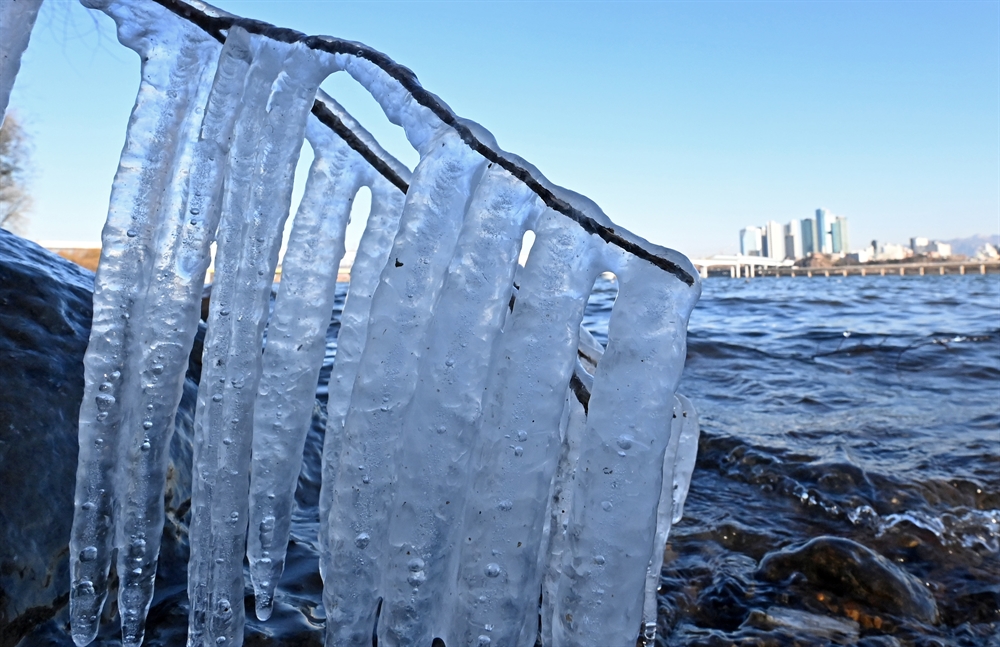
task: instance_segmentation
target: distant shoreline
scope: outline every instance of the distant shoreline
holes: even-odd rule
[[[703,278],[713,277],[742,278],[773,277],[807,277],[886,276],[920,276],[1000,274],[1000,260],[985,261],[972,259],[960,261],[944,260],[911,262],[905,261],[882,263],[848,264],[825,267],[758,267],[747,277],[745,265],[737,274],[732,267],[724,266],[712,267],[702,274]]]

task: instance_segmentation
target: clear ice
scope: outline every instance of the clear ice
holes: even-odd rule
[[[676,392],[685,357],[686,321],[701,291],[698,275],[686,258],[616,227],[589,199],[552,184],[528,162],[503,151],[485,128],[458,117],[407,70],[364,44],[303,34],[236,17],[194,0],[82,0],[116,20],[120,42],[141,56],[141,80],[111,198],[94,298],[94,322],[86,357],[71,559],[70,614],[73,640],[83,646],[96,638],[115,553],[123,645],[142,644],[162,533],[167,454],[214,243],[217,250],[195,423],[188,594],[190,646],[242,645],[246,557],[259,619],[269,618],[283,570],[296,485],[323,356],[351,206],[361,186],[371,189],[371,210],[353,267],[329,387],[320,499],[320,560],[328,646],[431,646],[485,646],[622,647],[655,640],[656,590],[668,533],[681,516],[697,453],[698,423],[693,404]],[[412,172],[388,154],[319,84],[336,72],[345,72],[369,92],[421,156]],[[0,98],[5,106],[39,1],[18,0],[0,4]],[[613,272],[618,287],[605,347],[580,325],[596,279]],[[315,154],[275,285],[283,227],[289,215],[294,169],[305,140]],[[523,268],[517,261],[527,231],[536,237]]]

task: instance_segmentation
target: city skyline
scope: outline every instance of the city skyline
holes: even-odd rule
[[[848,219],[845,215],[837,215],[824,208],[817,208],[813,218],[792,219],[783,225],[774,220],[769,220],[761,226],[748,225],[739,230],[739,255],[766,258],[778,261],[804,259],[815,253],[831,256],[849,257],[856,262],[866,262],[870,260],[900,260],[914,256],[924,256],[946,259],[957,253],[965,256],[983,253],[982,246],[993,247],[995,256],[996,249],[1000,244],[1000,234],[978,235],[952,241],[964,248],[963,252],[954,251],[950,241],[924,236],[910,236],[907,242],[901,243],[894,240],[870,240],[857,247],[851,247]],[[976,252],[969,248],[972,243],[977,245]]]
[[[826,208],[816,208],[814,218],[792,219],[785,226],[771,219],[762,226],[749,225],[740,230],[739,239],[740,254],[748,256],[760,256],[778,260],[795,260],[806,257],[814,253],[831,254],[846,254],[851,252],[849,232],[847,217],[833,214]]]

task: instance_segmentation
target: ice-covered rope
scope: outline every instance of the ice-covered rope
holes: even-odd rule
[[[617,235],[686,274],[694,288],[664,276],[663,267],[600,235],[615,229],[596,204],[550,183],[526,162],[501,150],[482,126],[457,118],[402,67],[328,46],[334,42],[231,17],[223,43],[165,10],[159,0],[86,0],[117,20],[120,40],[142,56],[142,80],[112,198],[96,289],[94,330],[86,358],[87,394],[81,410],[81,453],[71,554],[73,638],[81,645],[92,640],[107,589],[111,549],[118,548],[119,600],[125,644],[141,643],[162,523],[162,489],[168,443],[213,236],[219,246],[196,418],[189,580],[189,645],[238,645],[243,635],[243,554],[249,556],[259,618],[269,615],[285,554],[292,500],[351,201],[361,184],[372,188],[372,210],[352,276],[330,385],[320,510],[321,559],[328,645],[365,644],[375,636],[389,645],[532,644],[540,611],[543,635],[553,646],[624,644],[635,637],[666,532],[693,463],[692,435],[671,422],[685,350],[685,324],[700,287],[686,258],[621,231]],[[422,158],[411,176],[332,100],[316,93],[322,78],[341,69],[352,75],[403,130]],[[288,214],[293,173],[310,115],[347,133],[307,126],[316,156],[293,232],[264,354],[260,353],[283,223]],[[620,285],[605,352],[579,328],[588,294],[602,271],[614,271]],[[524,233],[531,230],[537,238],[523,270],[516,263]],[[218,18],[222,13],[199,3],[200,15]]]
[[[423,88],[414,73],[385,54],[361,43],[325,36],[308,36],[299,32],[258,21],[253,21],[215,10],[206,10],[208,5],[180,0],[152,0],[199,26],[221,42],[226,31],[234,24],[239,24],[250,32],[285,42],[302,42],[308,47],[335,55],[348,55],[371,62],[400,84],[418,104],[428,109],[445,124],[454,129],[464,143],[491,163],[497,164],[523,183],[551,209],[571,219],[587,232],[640,258],[671,274],[691,287],[696,282],[692,273],[669,259],[653,252],[632,237],[616,232],[615,228],[603,224],[556,193],[545,179],[480,137],[459,118],[437,96]],[[387,179],[405,191],[402,185],[387,174]],[[317,113],[323,109],[317,101]],[[366,155],[358,146],[358,153]]]

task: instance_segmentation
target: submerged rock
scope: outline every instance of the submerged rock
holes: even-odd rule
[[[824,536],[814,539],[801,546],[770,553],[761,561],[758,576],[765,580],[782,581],[797,573],[803,574],[812,589],[830,592],[874,609],[897,616],[915,618],[923,622],[936,623],[938,616],[937,605],[932,595],[919,580],[865,546],[844,538]]]
[[[858,640],[859,626],[857,622],[824,616],[787,608],[771,607],[764,611],[754,610],[743,625],[768,630],[778,630],[792,637],[813,637],[819,642],[828,641],[837,644],[853,644]]]
[[[0,229],[0,494],[0,645],[12,645],[66,608],[69,588],[68,549],[76,474],[78,413],[83,387],[83,358],[90,331],[93,274],[25,240]],[[167,512],[157,586],[183,585],[186,579],[187,533],[184,517],[190,502],[192,423],[197,385],[189,378],[176,421],[166,497]]]

